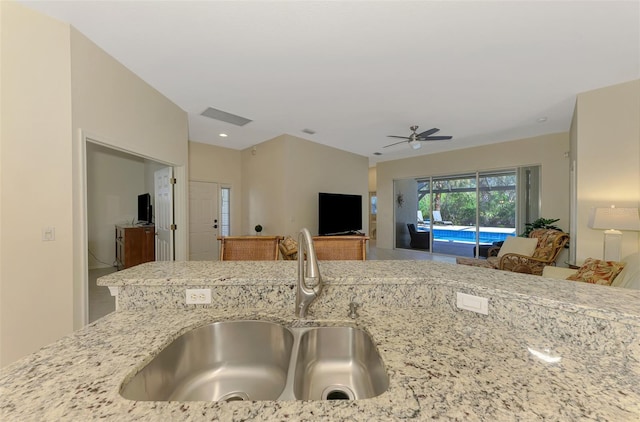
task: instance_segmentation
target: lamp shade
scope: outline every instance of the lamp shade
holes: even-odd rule
[[[640,218],[638,208],[622,208],[610,207],[608,208],[591,208],[588,223],[588,227],[595,229],[609,229],[631,231],[640,231]]]

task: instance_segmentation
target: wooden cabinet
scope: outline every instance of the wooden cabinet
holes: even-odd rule
[[[116,259],[118,270],[128,268],[143,263],[155,260],[155,229],[154,225],[137,226],[125,225],[116,225],[115,232]]]

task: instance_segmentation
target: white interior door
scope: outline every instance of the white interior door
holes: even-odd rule
[[[174,261],[174,226],[173,203],[173,167],[167,167],[154,173],[155,217],[156,241],[156,261]]]
[[[219,245],[217,240],[219,223],[218,222],[219,215],[218,194],[218,183],[202,182],[191,181],[189,187],[189,235],[189,260],[219,260]]]

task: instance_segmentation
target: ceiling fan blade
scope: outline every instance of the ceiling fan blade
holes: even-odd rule
[[[428,141],[447,140],[452,139],[452,136],[429,136],[431,137],[421,138],[419,136],[418,140],[423,141]]]
[[[395,138],[406,139],[412,139],[409,137],[401,136],[389,135],[387,137]]]
[[[383,148],[385,148],[396,145],[408,142],[406,141],[401,141],[399,142],[398,142],[384,146]]]
[[[435,128],[433,128],[416,135],[420,138],[425,138],[439,131],[441,129]]]

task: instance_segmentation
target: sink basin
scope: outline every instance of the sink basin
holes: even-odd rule
[[[120,393],[126,399],[141,401],[223,401],[246,400],[350,400],[375,397],[388,389],[388,378],[382,361],[370,336],[361,329],[349,327],[304,327],[288,329],[280,325],[264,321],[225,321],[200,327],[183,334],[166,347],[129,381],[122,386]]]
[[[293,391],[296,398],[304,400],[318,400],[359,399],[375,397],[388,389],[388,378],[382,361],[370,336],[362,330],[350,327],[322,327],[311,329],[303,333],[300,338],[297,352],[293,382]]]
[[[121,394],[124,398],[141,401],[193,401],[244,400],[277,400],[285,387],[294,337],[292,333],[284,327],[277,324],[261,321],[230,321],[215,323],[192,330],[180,336],[164,349],[130,381],[121,390]]]

